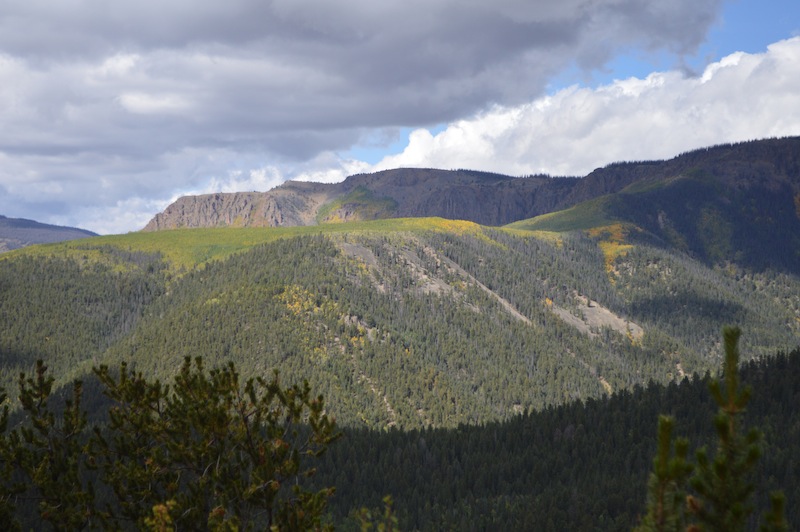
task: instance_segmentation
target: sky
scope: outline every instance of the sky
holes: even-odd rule
[[[615,161],[669,158],[695,148],[750,139],[800,135],[800,2],[794,0],[323,0],[117,0],[0,0],[0,215],[88,229],[106,235],[138,230],[179,196],[214,192],[265,191],[289,179],[335,183],[352,174],[401,167],[467,168],[524,176],[534,174],[580,176]]]

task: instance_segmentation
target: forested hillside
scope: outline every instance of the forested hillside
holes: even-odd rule
[[[755,271],[774,270],[800,275],[800,152],[797,139],[787,138],[716,147],[688,153],[666,162],[618,163],[595,171],[575,187],[588,197],[567,209],[514,223],[512,227],[530,230],[566,231],[585,230],[597,232],[611,228],[617,239],[632,243],[645,243],[685,254],[708,265],[730,263]]]
[[[601,399],[576,402],[500,422],[446,429],[378,432],[363,430],[346,430],[343,440],[331,448],[317,478],[319,485],[336,485],[337,491],[330,503],[337,523],[343,528],[352,520],[353,509],[363,505],[380,510],[383,496],[391,493],[401,529],[438,530],[631,530],[644,514],[647,480],[656,448],[656,429],[658,414],[672,414],[676,422],[675,433],[691,441],[690,457],[701,445],[712,448],[716,436],[713,426],[714,406],[706,377],[663,386],[651,384]],[[752,480],[756,489],[750,529],[755,530],[771,491],[782,490],[787,497],[786,516],[792,531],[800,528],[800,487],[797,468],[800,461],[800,350],[745,365],[741,380],[752,388],[753,394],[743,424],[763,432],[762,454]]]
[[[85,401],[87,388],[77,381],[67,397],[54,397],[46,367],[38,363],[33,375],[20,376],[17,408],[0,410],[0,522],[5,530],[38,529],[175,529],[211,530],[240,528],[304,530],[318,529],[323,523],[344,530],[371,528],[429,530],[629,530],[647,515],[656,524],[665,499],[659,486],[676,492],[675,505],[666,513],[688,523],[717,522],[712,515],[733,517],[739,526],[710,526],[711,530],[753,530],[758,522],[771,525],[759,530],[792,530],[800,521],[794,502],[800,494],[795,467],[799,459],[800,349],[748,363],[740,376],[736,346],[739,329],[725,328],[725,374],[624,390],[598,400],[576,401],[502,421],[447,429],[379,430],[348,428],[341,434],[326,413],[326,404],[307,385],[283,387],[278,376],[243,379],[233,363],[206,369],[201,359],[186,359],[167,385],[122,363],[118,368],[96,367],[87,383],[91,397],[102,387],[105,402]],[[684,476],[693,473],[691,484],[645,484],[643,478],[665,478],[661,464],[668,460],[672,471],[695,448],[697,456],[680,466]],[[684,443],[676,443],[673,461],[669,436],[661,437],[666,413]],[[693,481],[709,477],[716,488],[709,493]],[[706,476],[708,451],[713,448],[714,476]],[[659,416],[659,444],[655,454],[654,419]],[[789,499],[788,506],[767,504],[767,493],[772,502]],[[723,397],[737,397],[733,410]],[[699,510],[705,506],[718,510],[711,515]],[[712,423],[713,405],[719,410]]]
[[[170,377],[186,356],[203,356],[211,366],[233,360],[245,375],[267,374],[278,368],[289,383],[307,379],[324,397],[341,426],[380,428],[454,427],[462,423],[482,423],[579,399],[597,398],[652,381],[665,383],[718,368],[718,333],[725,324],[740,324],[744,330],[743,352],[762,357],[797,345],[800,309],[798,278],[782,273],[705,265],[683,254],[644,244],[609,251],[606,235],[537,233],[485,228],[466,222],[419,219],[336,226],[329,230],[197,230],[105,237],[10,254],[0,265],[0,349],[3,382],[8,390],[19,371],[29,371],[36,358],[43,358],[61,384],[88,374],[93,365],[128,361],[145,374]]]

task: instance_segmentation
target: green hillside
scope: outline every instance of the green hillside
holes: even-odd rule
[[[716,267],[658,245],[626,243],[634,229],[617,224],[602,231],[553,234],[517,228],[493,229],[445,219],[402,219],[277,229],[205,229],[126,234],[29,248],[4,255],[0,263],[0,357],[4,361],[0,377],[8,389],[20,370],[29,371],[37,358],[43,358],[61,383],[88,375],[93,365],[129,361],[140,371],[166,378],[175,372],[185,356],[203,356],[211,366],[233,360],[245,375],[266,374],[277,368],[289,383],[306,379],[322,394],[342,425],[357,427],[447,427],[509,418],[521,412],[608,394],[651,381],[664,382],[715,369],[720,327],[734,323],[743,326],[746,354],[763,356],[798,345],[800,290],[796,276],[771,270],[756,271],[734,266]]]
[[[708,265],[732,263],[754,270],[776,270],[800,275],[800,213],[793,189],[787,182],[760,183],[756,178],[746,184],[732,186],[721,177],[702,171],[690,171],[668,179],[639,181],[617,193],[606,195],[581,203],[570,208],[514,223],[507,227],[525,230],[566,231],[585,231],[622,223],[629,228],[627,243],[645,243],[673,251],[682,252]]]
[[[518,221],[506,226],[508,228],[529,231],[540,231],[565,232],[585,230],[608,225],[614,222],[613,215],[609,207],[611,196],[603,196],[579,204],[564,210],[546,214],[530,219]]]
[[[93,237],[89,240],[71,241],[33,247],[0,255],[0,261],[23,255],[41,257],[57,256],[88,260],[90,255],[92,260],[105,260],[93,251],[104,247],[160,255],[172,271],[193,269],[210,261],[224,259],[235,253],[247,250],[257,245],[305,235],[355,233],[376,233],[406,231],[440,231],[477,232],[481,229],[475,223],[432,218],[402,218],[337,224],[266,228],[216,228],[182,229],[151,232],[133,232],[125,234]]]
[[[317,223],[336,223],[346,221],[353,221],[370,220],[391,218],[397,208],[397,202],[391,198],[379,198],[370,190],[363,186],[358,186],[351,192],[344,196],[322,206],[316,215]]]

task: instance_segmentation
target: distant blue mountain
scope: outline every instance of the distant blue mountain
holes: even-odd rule
[[[97,236],[97,234],[87,230],[69,227],[45,224],[31,220],[26,219],[10,218],[0,215],[0,252],[11,250],[35,244],[48,243]]]

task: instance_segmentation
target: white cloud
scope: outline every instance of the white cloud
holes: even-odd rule
[[[543,172],[555,175],[584,175],[594,169],[614,161],[669,158],[684,151],[715,144],[778,136],[800,135],[800,37],[772,44],[764,54],[735,53],[708,66],[700,78],[688,78],[677,72],[655,73],[643,79],[624,79],[595,89],[571,87],[521,106],[496,108],[472,119],[455,122],[435,136],[423,129],[410,134],[408,147],[401,153],[387,157],[375,166],[379,169],[407,166],[479,169],[521,175]]]
[[[178,94],[150,94],[139,92],[129,92],[122,94],[119,98],[121,105],[128,111],[132,113],[143,114],[178,114],[186,112],[190,110],[192,106],[191,102],[184,97]]]
[[[177,197],[170,200],[155,200],[138,197],[129,198],[100,206],[82,206],[77,210],[77,214],[61,215],[53,216],[49,222],[61,225],[74,226],[75,215],[83,222],[78,227],[106,234],[121,234],[141,229],[147,224],[152,217],[152,213],[163,211]]]

